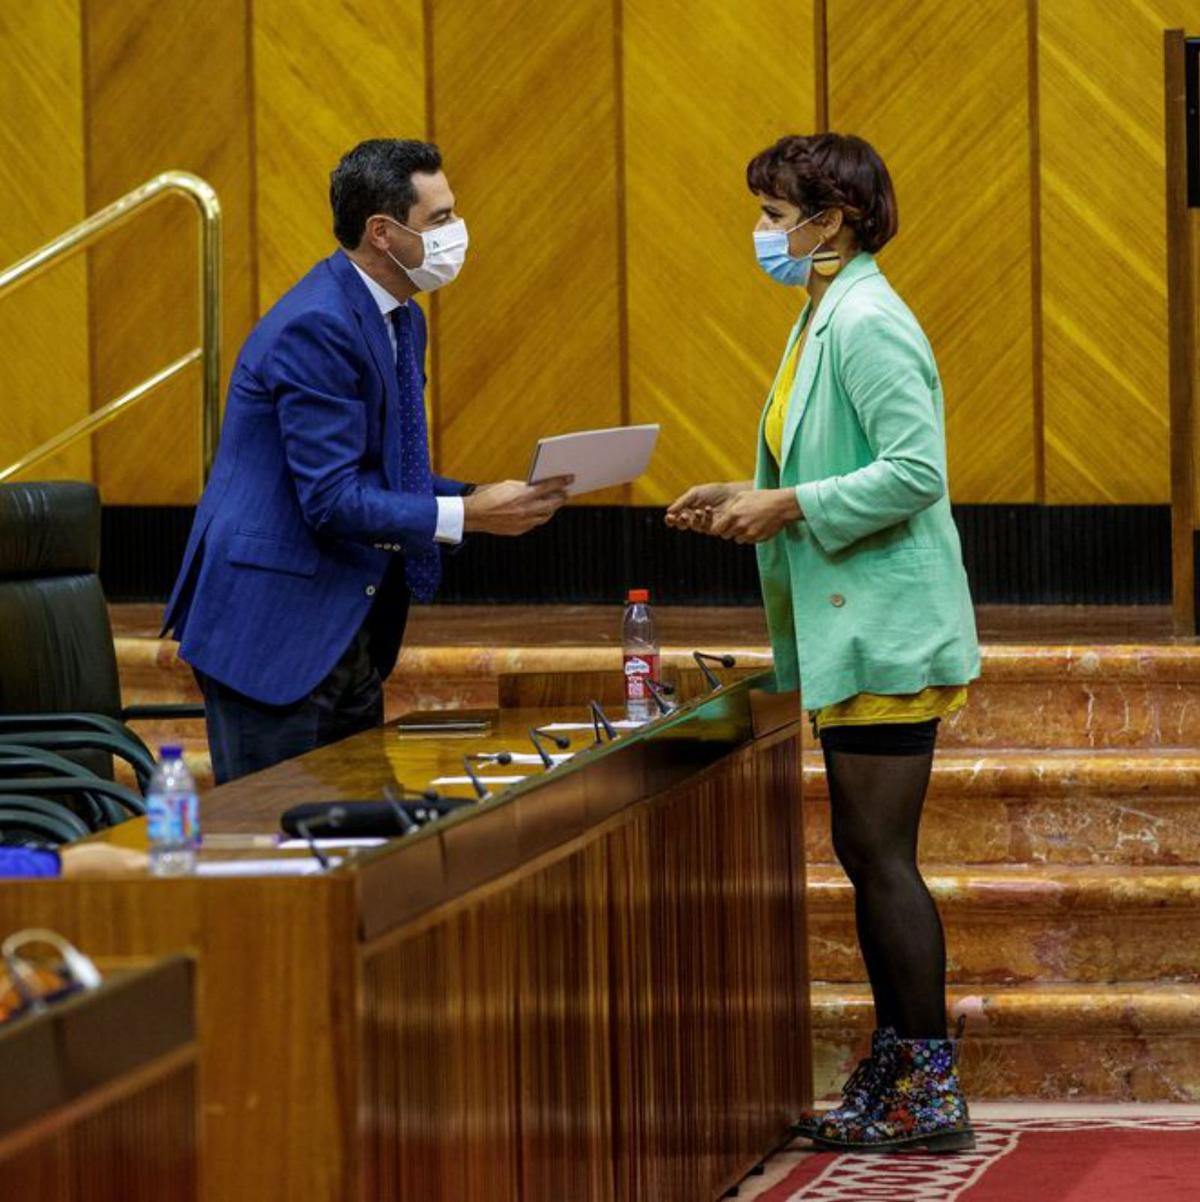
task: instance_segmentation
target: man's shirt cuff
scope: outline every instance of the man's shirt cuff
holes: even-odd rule
[[[464,499],[460,496],[440,496],[436,498],[437,504],[437,519],[435,533],[435,541],[442,543],[457,544],[462,542],[465,518]]]

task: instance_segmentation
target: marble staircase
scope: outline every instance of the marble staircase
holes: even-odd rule
[[[1159,641],[1090,644],[1081,630],[1054,644],[989,641],[970,705],[943,729],[922,830],[921,862],[947,928],[950,1011],[968,1015],[961,1067],[972,1097],[1200,1101],[1200,645]],[[820,753],[805,736],[804,767],[816,1092],[830,1097],[863,1052],[872,1023],[870,996],[854,936],[852,891],[829,846],[828,800]],[[620,661],[609,636],[586,628],[559,633],[560,642],[533,644],[527,615],[484,641],[410,641],[387,691],[389,716],[414,708],[495,705],[497,676],[504,671],[605,670]],[[116,640],[126,702],[194,699],[195,685],[171,643],[125,628]],[[763,641],[733,623],[704,632],[711,650],[733,650],[746,665],[769,661]],[[208,770],[201,723],[166,729],[140,728],[148,742],[181,733],[203,780]],[[663,659],[682,665],[689,649],[680,638]]]

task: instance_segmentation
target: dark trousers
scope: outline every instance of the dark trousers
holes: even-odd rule
[[[382,679],[372,655],[369,623],[363,625],[330,673],[301,701],[284,707],[260,703],[196,671],[195,675],[204,696],[207,730],[216,784],[221,784],[383,723]]]

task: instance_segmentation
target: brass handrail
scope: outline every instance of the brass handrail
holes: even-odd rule
[[[46,272],[53,264],[90,246],[108,232],[127,223],[143,209],[172,194],[183,194],[195,203],[200,221],[201,345],[31,451],[12,464],[0,470],[0,483],[106,424],[198,359],[202,361],[201,479],[207,481],[215,455],[220,423],[220,262],[221,206],[215,190],[204,179],[185,171],[167,171],[155,177],[0,272],[0,297]]]

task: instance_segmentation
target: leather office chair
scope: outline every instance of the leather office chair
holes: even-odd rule
[[[113,753],[130,762],[142,787],[154,760],[148,749],[125,723],[132,719],[203,717],[203,705],[189,704],[124,707],[121,702],[117,663],[107,607],[99,580],[100,500],[96,486],[79,481],[0,485],[0,742],[9,741],[63,755],[111,781]]]

